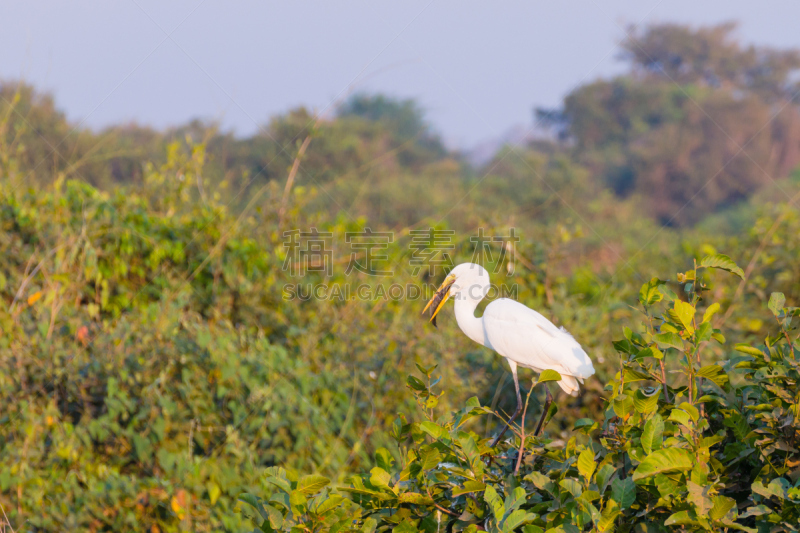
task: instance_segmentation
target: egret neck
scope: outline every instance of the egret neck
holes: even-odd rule
[[[476,270],[475,275],[468,279],[456,281],[452,289],[455,315],[459,328],[473,341],[492,349],[491,344],[486,335],[483,319],[475,317],[475,312],[478,305],[488,292],[490,285],[488,279],[483,279],[484,277],[488,278],[488,273],[483,268]]]

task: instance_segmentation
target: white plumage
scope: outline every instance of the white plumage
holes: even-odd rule
[[[564,391],[571,395],[576,396],[579,390],[579,383],[594,374],[594,368],[588,356],[574,337],[563,328],[558,328],[542,315],[520,303],[510,299],[500,299],[488,304],[482,319],[486,338],[489,342],[488,346],[509,360],[509,363],[529,368],[540,374],[545,369],[557,370],[563,378],[558,383]]]
[[[432,309],[431,321],[435,324],[436,316],[448,298],[452,297],[455,301],[455,316],[460,329],[471,339],[495,351],[507,359],[514,378],[518,402],[517,410],[509,422],[519,413],[522,404],[517,375],[517,366],[529,368],[539,373],[549,368],[556,371],[563,377],[557,384],[568,394],[577,396],[581,382],[595,373],[591,360],[573,336],[563,328],[559,328],[539,313],[514,300],[504,298],[493,301],[486,308],[481,318],[474,316],[477,306],[490,290],[490,280],[488,272],[481,266],[473,263],[465,263],[454,268],[426,307]],[[550,397],[548,388],[548,406]]]

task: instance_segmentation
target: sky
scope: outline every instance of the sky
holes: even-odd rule
[[[466,148],[506,134],[512,127],[532,127],[534,107],[557,107],[566,94],[583,83],[623,72],[617,46],[629,24],[676,22],[703,25],[739,20],[742,41],[777,47],[800,47],[800,3],[795,0],[754,2],[750,0],[572,0],[483,2],[435,0],[378,1],[285,0],[281,1],[226,0],[0,0],[0,16],[5,23],[0,38],[0,79],[22,79],[54,95],[56,103],[73,123],[96,129],[129,122],[160,128],[178,125],[194,118],[219,121],[223,128],[244,136],[254,133],[273,116],[302,105],[320,113],[329,113],[352,92],[382,93],[418,101],[432,125],[452,148]]]

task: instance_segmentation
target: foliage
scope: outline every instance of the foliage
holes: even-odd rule
[[[671,23],[630,30],[622,44],[622,57],[630,63],[630,71],[624,75],[580,86],[565,98],[562,110],[540,110],[539,117],[575,141],[575,158],[596,172],[619,197],[640,196],[651,211],[662,223],[683,226],[695,223],[710,210],[735,203],[792,171],[800,161],[800,153],[795,149],[800,123],[800,113],[793,101],[797,92],[796,74],[800,68],[800,51],[741,46],[732,36],[733,24],[695,29]]]
[[[722,333],[712,325],[720,304],[707,300],[709,268],[743,274],[729,257],[717,254],[698,261],[693,269],[677,275],[681,290],[678,294],[657,277],[642,286],[639,296],[642,322],[624,328],[624,338],[613,343],[619,355],[619,371],[607,384],[603,420],[580,419],[567,442],[532,434],[522,426],[515,429],[516,437],[494,448],[474,430],[476,419],[500,415],[472,398],[463,409],[436,418],[430,411],[438,396],[432,389],[434,368],[420,368],[428,382],[410,376],[407,385],[424,408],[425,420],[410,423],[400,414],[393,431],[401,460],[383,448],[375,453],[375,465],[368,473],[354,476],[348,484],[333,488],[326,477],[300,476],[276,467],[267,473],[272,495],[261,498],[248,493],[241,498],[257,512],[252,516],[260,531],[439,531],[443,528],[454,531],[533,532],[622,531],[794,531],[800,511],[800,425],[797,421],[800,369],[794,350],[800,346],[792,323],[800,309],[786,306],[783,294],[773,293],[768,306],[778,322],[779,332],[766,338],[762,349],[740,344],[735,348],[749,356],[744,360],[704,361],[705,347],[709,342],[726,343]],[[667,376],[665,361],[679,364],[677,375]],[[731,381],[741,369],[746,379],[741,385]]]

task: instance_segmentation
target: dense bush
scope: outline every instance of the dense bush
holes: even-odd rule
[[[773,293],[768,306],[777,321],[776,332],[765,339],[763,346],[736,345],[737,355],[725,360],[709,360],[705,347],[709,342],[724,343],[726,338],[712,324],[720,306],[707,300],[707,268],[724,269],[743,276],[743,272],[725,255],[704,257],[693,270],[677,275],[682,291],[676,294],[657,278],[643,285],[639,294],[640,316],[614,345],[619,355],[618,373],[606,384],[605,415],[602,420],[583,419],[576,421],[574,434],[566,441],[531,434],[531,428],[515,427],[515,437],[493,448],[475,430],[475,419],[499,415],[472,398],[462,410],[433,416],[440,394],[433,391],[435,369],[420,368],[428,382],[409,376],[408,385],[423,409],[424,419],[410,424],[402,414],[394,422],[395,451],[378,450],[371,472],[353,477],[348,484],[330,488],[328,479],[318,475],[301,476],[276,467],[268,470],[269,496],[242,495],[254,512],[253,518],[260,531],[453,531],[538,532],[619,531],[795,531],[800,515],[800,423],[798,419],[800,364],[796,358],[796,327],[791,324],[800,313],[800,308],[786,307],[783,294]],[[529,394],[561,377],[548,370],[533,382]],[[667,372],[665,362],[677,363],[677,372]]]

